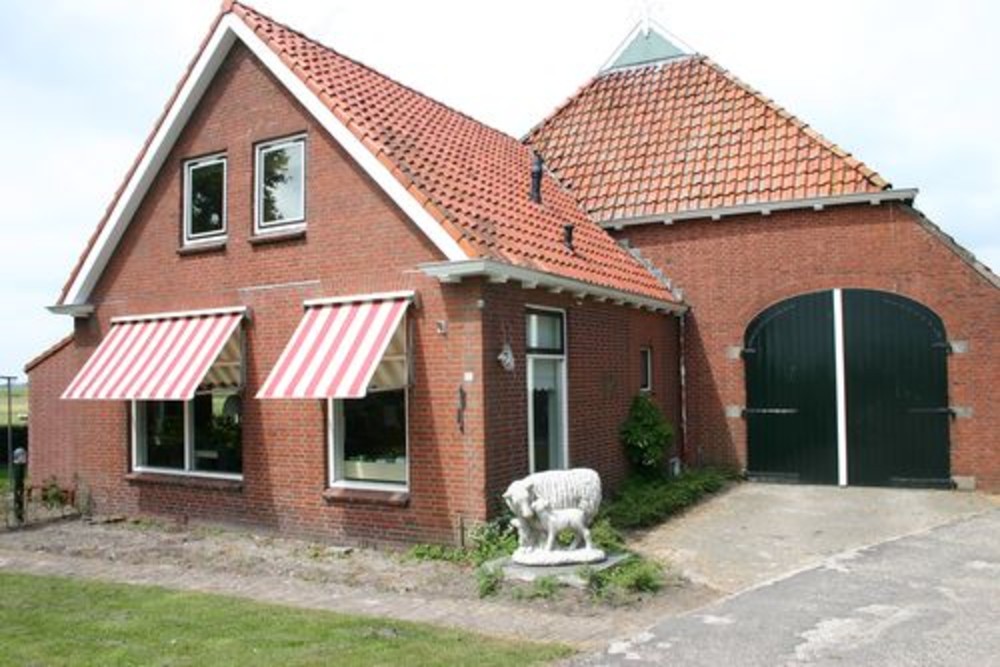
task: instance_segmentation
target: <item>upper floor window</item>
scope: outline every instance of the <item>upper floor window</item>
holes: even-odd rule
[[[301,136],[268,142],[257,146],[255,165],[256,180],[255,209],[255,232],[261,232],[272,228],[305,223],[305,138]]]
[[[191,243],[224,237],[226,233],[226,159],[224,155],[215,155],[187,161],[184,167],[184,243]]]

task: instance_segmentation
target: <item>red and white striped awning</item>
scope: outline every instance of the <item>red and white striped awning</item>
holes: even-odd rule
[[[404,316],[413,294],[391,294],[307,303],[305,315],[257,395],[259,399],[359,398],[365,396],[373,375]]]
[[[109,333],[62,395],[64,399],[114,400],[190,400],[216,360],[236,332],[245,313],[244,308],[113,319]]]

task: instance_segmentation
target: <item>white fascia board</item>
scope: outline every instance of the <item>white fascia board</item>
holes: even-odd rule
[[[589,296],[599,302],[610,301],[619,305],[626,304],[656,312],[668,312],[682,315],[689,308],[685,305],[644,296],[621,290],[597,285],[576,279],[487,259],[477,259],[457,262],[444,262],[423,264],[418,267],[423,273],[444,283],[456,283],[465,278],[485,277],[491,282],[517,281],[527,288],[559,289],[579,296]]]
[[[249,309],[244,306],[236,306],[232,307],[226,307],[196,310],[164,312],[129,316],[112,317],[111,324],[118,324],[132,322],[161,320],[205,316],[215,316],[235,314],[239,314],[245,317],[249,317]]]
[[[919,191],[916,187],[906,189],[893,189],[870,193],[861,193],[748,204],[707,209],[699,209],[670,213],[653,214],[626,218],[611,218],[598,222],[603,228],[620,230],[624,227],[649,224],[672,224],[682,220],[703,219],[719,220],[724,217],[757,213],[766,216],[776,211],[803,209],[821,210],[828,207],[869,203],[872,206],[891,201],[913,202]]]
[[[359,303],[376,301],[397,300],[404,300],[412,302],[415,300],[416,294],[414,290],[403,290],[399,291],[371,293],[311,299],[303,302],[304,308],[349,303]]]
[[[289,67],[237,16],[228,13],[220,22],[183,85],[137,167],[126,184],[99,236],[88,253],[63,302],[54,308],[84,305],[128,225],[195,108],[212,81],[219,67],[237,39],[245,45],[404,212],[444,255],[450,261],[467,260],[468,256],[458,244],[361,141],[339,120]]]
[[[46,309],[55,314],[62,315],[68,315],[77,318],[86,318],[93,314],[95,307],[91,304],[80,304],[76,305],[55,305],[46,307]]]

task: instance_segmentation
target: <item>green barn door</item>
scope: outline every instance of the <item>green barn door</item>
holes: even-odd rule
[[[832,292],[823,292],[799,296],[772,306],[757,316],[747,328],[744,343],[747,401],[745,412],[748,431],[748,475],[758,479],[783,480],[810,483],[836,484],[838,480],[836,405],[836,383]]]
[[[950,486],[949,435],[950,412],[947,393],[947,340],[942,320],[925,306],[895,294],[866,290],[843,290],[847,418],[848,483],[860,485]]]

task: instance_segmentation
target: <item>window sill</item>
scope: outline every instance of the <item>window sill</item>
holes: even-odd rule
[[[226,239],[221,239],[209,242],[194,243],[177,248],[177,254],[181,256],[185,256],[208,253],[221,251],[225,250],[227,243]]]
[[[125,478],[129,483],[160,485],[168,485],[211,490],[241,492],[243,488],[243,481],[236,479],[228,479],[205,477],[190,475],[141,472],[126,473]]]
[[[405,507],[409,505],[410,496],[407,490],[386,490],[364,489],[339,486],[330,488],[323,492],[323,498],[331,503],[338,504],[361,505],[377,505],[395,507]]]
[[[278,243],[302,240],[306,238],[306,227],[298,227],[300,228],[265,232],[259,232],[253,236],[249,237],[248,241],[251,245],[255,246],[273,243]]]

